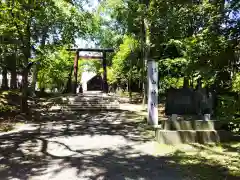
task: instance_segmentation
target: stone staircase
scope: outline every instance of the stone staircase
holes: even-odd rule
[[[216,120],[211,120],[207,121],[201,120],[167,120],[161,122],[162,126],[161,127],[156,129],[156,138],[159,143],[164,144],[177,144],[198,143],[204,144],[207,143],[216,143],[229,141],[230,138],[231,140],[232,135],[231,133],[221,129],[221,122]]]
[[[82,93],[84,94],[74,95],[70,95],[56,98],[53,100],[51,101],[57,102],[49,109],[52,111],[64,110],[65,111],[76,111],[95,110],[118,110],[120,106],[119,103],[118,99],[113,95],[109,95],[101,93],[93,94],[95,93]]]

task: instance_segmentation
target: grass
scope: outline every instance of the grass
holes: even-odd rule
[[[18,109],[17,103],[18,104],[19,104],[19,100],[20,92],[17,90],[10,90],[8,91],[1,91],[0,94],[0,132],[4,132],[12,130],[15,124],[14,122],[14,118],[11,116],[14,116],[15,113],[12,113]]]
[[[12,122],[1,122],[0,125],[0,132],[5,132],[13,130],[14,125],[13,124]]]
[[[130,112],[125,114],[125,118],[128,119],[128,120],[136,123],[136,128],[140,133],[142,137],[147,138],[154,138],[155,134],[154,128],[150,125],[147,124],[147,122],[145,114],[142,112]]]
[[[240,142],[236,142],[234,143],[217,144],[207,145],[193,144],[177,145],[173,146],[169,145],[161,145],[156,143],[156,151],[155,155],[160,157],[165,156],[172,157],[172,158],[186,177],[188,177],[191,179],[202,180],[206,179],[227,180],[240,179]]]

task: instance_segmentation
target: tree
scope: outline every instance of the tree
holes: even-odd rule
[[[38,84],[40,89],[44,89],[48,88],[52,90],[56,88],[61,92],[65,87],[65,85],[67,81],[69,72],[70,72],[73,65],[73,58],[74,56],[63,47],[62,48],[54,49],[54,51],[49,51],[51,50],[45,51],[45,56],[40,58],[44,58],[44,63],[40,64],[39,68],[38,79]]]
[[[221,90],[222,89],[230,90],[231,88],[233,74],[239,71],[239,59],[236,55],[239,50],[239,4],[236,0],[230,1],[221,0],[207,1],[171,1],[155,0],[143,1],[121,0],[116,1],[108,0],[103,2],[100,9],[105,13],[103,19],[104,25],[108,24],[112,32],[110,36],[102,37],[105,39],[114,39],[114,34],[121,34],[120,43],[124,44],[123,39],[124,35],[131,35],[142,44],[145,51],[145,57],[150,46],[149,58],[154,58],[159,61],[159,67],[160,77],[164,78],[166,77],[191,79],[193,85],[200,76],[207,85],[215,84],[215,89]],[[145,31],[142,27],[145,21]]]
[[[83,36],[91,32],[94,27],[91,14],[85,11],[80,11],[81,7],[81,3],[76,4],[70,1],[61,0],[56,1],[56,0],[45,1],[41,0],[37,1],[26,0],[28,1],[14,0],[9,0],[7,1],[1,2],[1,13],[0,15],[3,20],[3,25],[0,30],[2,37],[10,36],[14,40],[16,40],[17,44],[15,43],[19,52],[17,55],[20,62],[19,65],[19,71],[23,74],[22,89],[22,112],[28,112],[27,102],[28,82],[28,76],[33,65],[36,60],[40,61],[40,63],[45,63],[41,57],[47,48],[53,49],[64,44],[71,46],[74,42],[75,38],[79,36]],[[34,75],[32,87],[34,90],[37,74],[37,68],[35,67],[33,75]],[[3,64],[6,64],[5,60]]]

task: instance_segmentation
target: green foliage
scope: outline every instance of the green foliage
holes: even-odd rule
[[[230,121],[228,124],[228,130],[229,130],[234,133],[240,135],[240,119],[235,119],[237,120]]]
[[[178,78],[178,77],[182,77],[187,74],[186,73],[185,71],[186,71],[188,63],[187,59],[183,58],[175,58],[173,59],[167,58],[159,61],[159,73],[160,77],[165,77],[170,76]]]
[[[139,78],[139,59],[138,55],[139,45],[138,41],[132,37],[128,36],[125,36],[123,42],[120,46],[118,51],[113,58],[113,63],[111,71],[113,76],[112,77],[111,82],[116,82],[120,81],[120,83],[126,83],[130,77],[131,76],[132,76],[132,80],[135,80]]]
[[[159,81],[159,93],[163,93],[163,94],[165,93],[167,89],[172,88],[178,88],[176,89],[183,87],[183,78],[178,78],[167,76],[163,77],[165,78],[160,78]]]
[[[114,73],[114,69],[111,67],[107,67],[107,74],[108,72],[107,80],[110,85],[115,83],[116,81],[116,77]]]
[[[237,1],[185,1],[177,1],[151,0],[147,1],[133,0],[106,0],[101,3],[98,11],[101,21],[100,36],[98,37],[100,45],[104,47],[108,46],[119,47],[118,51],[113,58],[112,66],[109,70],[109,81],[112,83],[117,82],[126,84],[130,79],[141,79],[140,74],[145,71],[143,68],[143,59],[147,51],[148,45],[146,39],[150,38],[150,47],[151,47],[149,59],[154,58],[158,59],[159,65],[159,81],[160,92],[163,92],[170,87],[178,88],[182,86],[183,77],[187,77],[192,80],[191,84],[196,85],[196,80],[201,77],[203,81],[204,86],[213,85],[218,93],[223,90],[227,92],[231,89],[236,92],[239,91],[236,72],[239,72],[239,59],[236,55],[239,50],[239,44],[237,40],[239,36],[239,6]],[[132,43],[127,37],[134,38],[138,43],[138,47],[131,52],[128,46]],[[141,42],[143,36],[143,49],[140,50]],[[142,29],[143,21],[145,29]],[[132,61],[134,66],[130,65]]]
[[[234,97],[228,96],[224,95],[226,96],[220,96],[218,100],[218,105],[217,112],[218,118],[225,122],[227,130],[229,130],[235,133],[236,133],[240,134],[240,118],[239,120],[240,114],[240,101],[239,97]]]
[[[65,86],[67,81],[72,68],[73,68],[74,53],[68,51],[63,47],[58,47],[60,48],[52,49],[50,50],[46,49],[44,55],[40,56],[42,62],[39,68],[38,79],[39,88],[48,88],[52,90],[56,87],[60,92]],[[79,59],[78,64],[78,80],[80,83],[82,72],[86,71],[90,72],[99,73],[102,66],[101,61],[88,59],[89,60]]]
[[[39,69],[38,78],[39,88],[48,88],[52,89],[57,88],[58,90],[62,90],[65,86],[66,83],[73,64],[74,55],[63,48],[59,48],[54,51],[46,51],[44,55],[40,58],[44,58],[44,63],[42,63]]]
[[[11,112],[15,109],[13,106],[7,105],[2,105],[1,103],[0,108],[0,113],[4,113]]]
[[[232,91],[239,93],[240,93],[240,73],[236,73],[234,76],[233,80]]]
[[[6,132],[12,130],[13,130],[13,126],[12,123],[6,123],[8,124],[4,123],[6,124],[1,124],[0,127],[0,132]]]
[[[217,113],[219,117],[223,117],[229,120],[231,120],[235,118],[235,115],[239,114],[240,116],[240,103],[239,99],[233,98],[235,97],[224,95],[226,96],[220,96],[218,100],[219,107],[217,109]]]
[[[62,89],[71,71],[74,57],[63,48],[73,47],[76,38],[85,38],[92,39],[101,47],[112,47],[116,49],[115,54],[107,56],[108,64],[113,66],[108,68],[108,79],[110,84],[118,83],[122,85],[141,82],[145,80],[142,74],[146,75],[144,61],[154,58],[159,61],[160,93],[171,87],[177,88],[182,86],[183,76],[191,79],[195,85],[196,80],[201,77],[205,85],[212,85],[217,92],[227,92],[232,91],[237,93],[240,91],[239,58],[240,47],[239,42],[240,29],[239,4],[237,0],[225,1],[202,1],[172,0],[168,1],[162,0],[150,0],[146,1],[134,0],[109,0],[101,1],[97,12],[90,13],[83,8],[84,1],[51,0],[47,1],[39,0],[35,4],[23,3],[31,1],[15,1],[5,1],[0,3],[0,17],[1,21],[0,30],[0,35],[9,38],[8,43],[0,45],[0,64],[3,69],[12,69],[16,66],[17,71],[22,71],[29,61],[40,62],[38,80],[40,87]],[[101,62],[80,60],[79,65],[79,77],[83,70],[102,73]],[[224,97],[221,101],[220,116],[231,116],[234,103]],[[34,58],[30,58],[31,53],[35,55]],[[16,65],[11,64],[16,60]]]
[[[11,37],[11,40],[15,42],[15,43],[8,42],[8,49],[11,43],[16,47],[11,50],[12,51],[20,50],[18,55],[20,64],[24,64],[22,61],[24,56],[31,57],[25,53],[31,49],[35,55],[40,56],[45,53],[44,50],[46,48],[52,48],[56,46],[60,46],[65,45],[71,46],[74,42],[76,37],[86,37],[87,35],[92,33],[97,26],[93,15],[86,11],[82,9],[82,2],[76,3],[78,4],[73,4],[68,1],[62,0],[51,0],[47,1],[43,0],[35,1],[16,1],[11,0],[0,3],[0,12],[1,24],[0,28],[1,44],[2,46],[2,37]],[[25,58],[25,65],[27,63]],[[41,61],[41,58],[37,59]],[[29,48],[28,50],[25,48]]]
[[[80,59],[79,62],[79,72],[81,77],[81,73],[84,72],[93,72],[97,74],[101,72],[102,66],[101,60],[89,59],[85,60],[87,59]]]

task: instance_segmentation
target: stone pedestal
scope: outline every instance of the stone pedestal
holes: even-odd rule
[[[211,117],[211,114],[204,114],[203,116],[203,120],[206,121],[210,121]]]
[[[173,120],[169,120],[165,121],[162,121],[162,126],[164,130],[173,130],[171,131],[178,130],[220,130],[221,128],[221,122],[216,120],[207,121],[201,120],[193,120],[189,121],[183,120],[171,121]]]
[[[177,119],[177,114],[172,114],[171,119],[172,121],[176,121]]]
[[[221,122],[216,120],[204,121],[206,120],[193,120],[189,121],[185,120],[165,120],[167,121],[162,121],[162,127],[156,129],[156,138],[159,143],[168,144],[172,144],[193,143],[215,143],[227,141],[231,139],[232,135],[231,133],[223,130],[221,130]]]
[[[183,130],[173,131],[157,129],[156,132],[156,138],[159,143],[164,144],[171,144],[169,145],[178,144],[197,143],[203,144],[212,143],[227,142],[232,138],[232,134],[229,132],[222,130],[214,131],[216,130]]]

